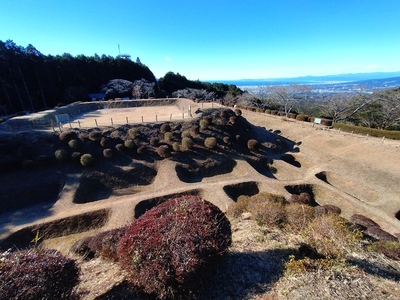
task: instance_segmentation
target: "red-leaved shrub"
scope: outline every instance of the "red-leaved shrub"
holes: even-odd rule
[[[1,254],[2,259],[0,267],[0,299],[71,299],[73,289],[79,280],[79,270],[74,261],[65,257],[55,250],[47,250],[30,249],[21,251]]]
[[[199,286],[199,282],[214,264],[221,254],[226,251],[231,242],[231,229],[229,221],[219,208],[198,196],[188,195],[169,200],[149,210],[130,225],[118,245],[117,252],[120,264],[128,273],[131,284],[147,293],[155,295],[159,298],[174,298],[178,295],[196,291]]]

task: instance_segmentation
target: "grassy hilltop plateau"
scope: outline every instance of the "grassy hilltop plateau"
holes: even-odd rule
[[[0,299],[189,299],[400,299],[400,248],[398,239],[400,231],[399,142],[343,133],[322,125],[249,111],[195,102],[184,99],[171,99],[163,108],[165,114],[172,109],[191,106],[192,115],[181,120],[80,128],[69,126],[39,131],[26,130],[0,134],[1,170],[0,205],[1,223]],[[143,116],[146,107],[137,107],[133,110],[128,107],[107,110],[108,117],[117,119],[118,113]]]

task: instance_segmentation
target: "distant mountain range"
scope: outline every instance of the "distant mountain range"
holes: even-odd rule
[[[258,86],[269,85],[284,85],[296,83],[301,84],[306,84],[311,86],[315,92],[336,92],[355,92],[363,90],[363,91],[370,92],[377,89],[386,89],[400,87],[400,72],[382,72],[368,73],[346,74],[322,76],[309,76],[289,78],[259,79],[226,80],[220,81],[226,84],[236,84],[239,88],[247,90],[250,92],[254,91]]]

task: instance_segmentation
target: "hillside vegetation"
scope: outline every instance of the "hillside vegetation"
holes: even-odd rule
[[[34,132],[0,135],[1,165],[1,211],[1,240],[0,290],[4,292],[12,277],[22,274],[19,288],[37,284],[45,274],[38,272],[36,277],[39,281],[26,281],[22,275],[35,267],[36,255],[47,258],[49,270],[56,270],[60,264],[65,266],[63,275],[75,278],[79,268],[80,281],[73,289],[74,297],[82,299],[152,299],[156,298],[237,299],[347,299],[351,298],[396,299],[400,297],[399,243],[395,235],[399,230],[397,213],[400,209],[396,183],[396,161],[377,168],[378,162],[366,157],[375,174],[363,174],[364,149],[376,144],[358,143],[358,157],[350,158],[355,141],[332,138],[328,132],[294,123],[239,110],[220,108],[200,110],[194,119],[183,121],[84,129],[69,129],[62,132]],[[144,239],[139,252],[122,246],[120,242],[130,224],[132,234],[139,240],[124,238],[125,244]],[[56,293],[71,298],[71,286],[59,281]],[[199,226],[192,234],[184,235],[181,228],[173,226],[180,224]],[[128,252],[132,258],[133,276],[126,262],[121,265],[123,253]],[[18,255],[33,263],[20,265],[14,263]],[[381,145],[381,155],[396,151]],[[216,222],[222,218],[221,212],[225,212],[229,224]],[[136,276],[148,276],[157,280],[139,281]],[[63,254],[44,252],[38,249],[55,249]],[[156,235],[166,226],[172,226],[167,233]],[[216,256],[206,254],[211,249],[219,249]],[[203,200],[214,205],[197,206]],[[208,234],[209,230],[216,230],[222,235]],[[166,217],[158,222],[154,215]],[[148,262],[141,262],[141,257],[148,257]],[[173,198],[179,206],[170,204]],[[167,272],[158,274],[161,267]],[[51,292],[44,287],[43,294]],[[196,232],[203,237],[197,239]],[[389,196],[391,203],[385,202]]]

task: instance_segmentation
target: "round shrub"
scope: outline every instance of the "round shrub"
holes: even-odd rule
[[[229,118],[229,122],[234,125],[237,121],[237,117],[236,116],[232,116]]]
[[[172,147],[173,151],[177,152],[180,151],[181,148],[179,143],[178,142],[174,142],[172,145]]]
[[[193,142],[191,138],[187,137],[183,138],[182,139],[182,149],[184,150],[188,150],[192,148],[193,146]]]
[[[232,144],[231,143],[231,138],[228,136],[224,136],[223,138],[223,142],[228,145]]]
[[[191,138],[191,134],[189,130],[184,130],[181,134],[181,138]]]
[[[231,243],[231,229],[229,221],[219,208],[198,196],[189,195],[169,200],[149,210],[130,225],[118,245],[117,253],[121,267],[127,271],[131,284],[147,293],[154,294],[159,298],[175,299],[179,295],[196,291],[202,278],[208,275],[210,270]]]
[[[55,250],[39,250],[34,248],[27,250],[2,254],[2,259],[0,267],[0,299],[71,299],[73,288],[78,284],[79,278],[79,271],[74,261],[65,257]]]
[[[350,218],[350,222],[357,226],[362,227],[360,228],[365,229],[371,227],[379,227],[379,225],[371,219],[363,215],[359,214],[353,214]]]
[[[95,162],[95,161],[94,157],[90,154],[86,153],[88,154],[83,154],[80,159],[80,163],[84,166],[86,167],[89,166],[93,166]]]
[[[165,123],[166,124],[162,124],[160,129],[161,133],[171,132],[171,128],[169,124]]]
[[[159,138],[153,137],[151,137],[150,140],[150,145],[155,146],[155,147],[159,145]]]
[[[203,119],[201,121],[200,119],[199,125],[201,130],[203,130],[207,128],[208,127],[210,123],[207,121]]]
[[[216,147],[217,145],[217,141],[215,137],[207,137],[204,142],[205,147],[210,148],[208,149],[212,149]]]
[[[293,193],[288,201],[290,203],[295,203],[306,204],[306,205],[310,204],[312,200],[311,196],[307,193],[305,192],[303,192],[298,195]]]
[[[234,111],[236,115],[237,116],[241,116],[242,115],[242,111],[239,109],[235,109]]]
[[[99,131],[93,131],[89,133],[88,138],[92,141],[100,141],[102,137],[102,133]]]
[[[227,212],[226,212],[228,216],[231,216],[236,218],[240,217],[243,213],[247,212],[248,208],[248,203],[250,199],[250,197],[245,195],[242,195],[238,197],[237,201],[233,203],[228,207]]]
[[[68,142],[68,146],[73,149],[77,149],[79,146],[79,140],[77,139],[73,139]]]
[[[110,143],[109,144],[109,139],[108,139],[104,137],[102,137],[100,141],[100,145],[103,147],[108,147]]]
[[[124,142],[124,146],[128,149],[133,149],[135,146],[135,144],[133,140],[129,139]]]
[[[250,139],[249,141],[248,139],[247,145],[248,149],[253,152],[258,152],[260,146],[258,141],[254,139]]]
[[[323,205],[323,208],[325,208],[328,214],[334,214],[339,215],[341,214],[341,210],[338,206],[334,205],[328,204],[327,205]]]
[[[113,156],[113,152],[112,149],[108,148],[107,148],[103,150],[103,156],[107,158],[109,158]]]
[[[61,132],[59,135],[59,139],[64,142],[69,142],[71,140],[76,138],[77,137],[75,132],[70,130],[66,130],[68,131]]]
[[[132,138],[133,138],[137,137],[139,132],[137,128],[130,128],[127,133],[128,133],[128,136]]]
[[[68,160],[68,156],[69,156],[67,151],[64,149],[60,149],[56,150],[54,154],[57,161],[62,162]]]
[[[165,132],[164,135],[164,141],[167,142],[171,142],[173,139],[173,133],[171,132]]]
[[[160,157],[165,158],[167,158],[171,156],[171,151],[168,145],[162,145],[157,148],[157,153]]]

